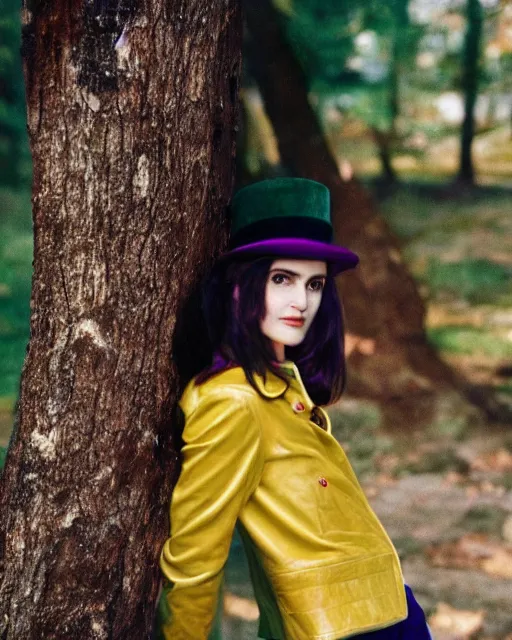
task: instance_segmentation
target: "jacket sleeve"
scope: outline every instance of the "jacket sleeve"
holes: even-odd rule
[[[187,417],[183,434],[182,469],[172,496],[170,510],[171,533],[162,550],[160,564],[164,575],[173,584],[168,596],[172,619],[164,628],[164,637],[169,640],[207,640],[215,614],[219,589],[236,521],[243,506],[257,486],[263,467],[260,426],[251,408],[251,398],[248,394],[223,390],[209,393],[201,399],[192,414]]]

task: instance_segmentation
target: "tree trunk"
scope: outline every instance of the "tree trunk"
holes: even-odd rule
[[[107,2],[33,2],[23,8],[23,46],[30,140],[34,162],[33,213],[35,241],[30,342],[23,370],[17,421],[0,488],[0,637],[4,640],[92,638],[149,639],[160,578],[157,558],[168,531],[167,512],[176,463],[171,432],[175,402],[186,380],[170,353],[178,341],[183,351],[196,345],[182,342],[176,331],[186,324],[187,300],[197,281],[227,240],[225,209],[233,185],[237,96],[240,70],[241,18],[237,0],[215,3],[205,0],[162,0]]]
[[[475,175],[472,156],[472,146],[475,130],[475,108],[478,95],[479,77],[479,63],[483,22],[483,11],[479,0],[467,0],[467,25],[465,41],[463,69],[463,88],[465,104],[465,113],[461,133],[461,144],[460,167],[458,178],[458,182],[471,186],[474,184]]]
[[[388,131],[383,132],[373,128],[373,135],[377,146],[382,169],[382,177],[385,184],[391,185],[398,183],[398,176],[392,164],[393,148],[396,144],[398,139],[397,120],[400,114],[400,102],[401,98],[400,81],[404,71],[404,62],[407,55],[409,21],[408,12],[408,0],[399,0],[392,3],[391,7],[393,11],[394,21],[390,65],[389,92],[389,102],[390,126]]]
[[[333,224],[337,242],[348,245],[361,256],[360,267],[337,280],[343,296],[347,320],[347,352],[349,356],[349,392],[378,400],[381,404],[386,424],[407,428],[435,421],[438,417],[438,399],[441,391],[451,393],[457,404],[466,405],[455,390],[455,377],[427,343],[423,325],[425,310],[414,281],[403,264],[398,244],[385,222],[377,213],[374,202],[356,179],[342,180],[335,159],[328,148],[314,112],[308,100],[306,79],[285,38],[279,17],[269,0],[260,0],[257,5],[246,1],[246,17],[252,41],[249,50],[251,70],[259,85],[278,140],[282,163],[296,175],[318,180],[326,185],[331,191]]]
[[[382,170],[381,178],[386,186],[390,186],[396,184],[398,181],[397,175],[392,164],[392,146],[396,136],[395,124],[393,123],[389,131],[385,132],[380,130],[376,127],[372,127],[372,134],[377,148]]]

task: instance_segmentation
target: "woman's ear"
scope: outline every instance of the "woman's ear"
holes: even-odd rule
[[[239,294],[240,288],[238,284],[236,285],[235,286],[233,292],[233,298],[237,303],[239,299]]]

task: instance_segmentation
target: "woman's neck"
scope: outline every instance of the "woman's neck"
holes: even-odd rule
[[[285,345],[282,343],[277,342],[273,341],[272,343],[273,347],[276,357],[277,362],[281,362],[280,363],[285,361]]]

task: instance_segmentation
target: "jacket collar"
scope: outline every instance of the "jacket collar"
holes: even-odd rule
[[[288,384],[283,380],[270,371],[267,371],[265,378],[256,373],[254,375],[254,381],[260,392],[266,398],[272,399],[279,398],[288,388]],[[283,372],[289,376],[295,377],[295,365],[289,360],[285,360],[284,362],[280,362],[279,367]]]

